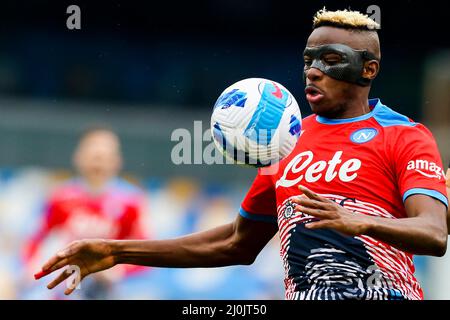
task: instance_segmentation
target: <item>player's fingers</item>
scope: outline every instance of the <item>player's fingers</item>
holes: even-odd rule
[[[82,281],[83,277],[79,276],[75,276],[72,280],[70,284],[66,290],[64,292],[65,295],[69,295],[78,287],[80,282]]]
[[[309,189],[304,186],[300,185],[298,187],[300,191],[301,191],[309,198],[318,201],[328,203],[332,202],[332,201],[321,196],[315,193]]]
[[[46,262],[42,268],[43,271],[48,271],[56,264],[65,259],[70,257],[76,253],[77,251],[77,242],[74,242],[67,247],[63,249],[56,253],[56,255],[51,258]],[[55,270],[57,269],[52,269]]]
[[[329,228],[333,226],[333,224],[329,221],[331,220],[323,220],[319,221],[312,222],[305,224],[305,227],[309,229],[314,229]]]
[[[65,295],[69,295],[75,290],[76,286],[73,288],[67,288],[64,292]]]
[[[57,262],[52,266],[48,269],[48,272],[52,272],[57,270],[61,268],[70,264],[70,262],[69,258],[62,258],[64,259],[60,260]]]
[[[69,259],[67,258],[58,258],[60,260],[56,260],[56,262],[52,261],[51,264],[51,266],[46,268],[47,269],[42,268],[42,270],[34,275],[34,278],[37,280],[48,275],[49,274],[69,264]]]
[[[306,207],[318,209],[325,209],[323,210],[329,209],[329,205],[330,204],[319,201],[310,199],[306,197],[296,197],[291,200],[292,202],[300,205]]]
[[[66,255],[64,251],[65,250],[62,250],[52,257],[43,265],[42,270],[44,271],[48,271],[56,264],[67,257],[64,256]]]
[[[315,209],[301,206],[302,205],[297,205],[295,208],[296,210],[309,215],[316,217],[320,219],[332,219],[333,217],[330,213],[330,212],[323,210],[319,209]]]
[[[66,269],[59,274],[57,278],[56,278],[47,285],[48,290],[49,289],[53,289],[55,287],[70,276],[73,273],[67,269]]]
[[[308,198],[316,200],[321,200],[321,197],[306,187],[301,185],[298,186],[298,187],[300,191],[302,191],[304,195],[306,195]]]
[[[63,259],[65,258],[62,258],[57,255],[56,255],[52,257],[43,265],[42,270],[43,271],[48,272],[52,267]]]

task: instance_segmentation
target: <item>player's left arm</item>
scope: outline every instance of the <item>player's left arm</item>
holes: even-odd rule
[[[330,228],[350,236],[367,235],[384,242],[399,249],[414,254],[440,256],[445,255],[447,244],[447,227],[446,222],[447,208],[443,203],[427,195],[417,194],[408,197],[405,202],[405,206],[408,217],[400,219],[391,219],[354,213],[333,201],[325,198],[300,185],[300,189],[304,195],[293,200],[297,205],[297,210],[320,219],[321,220],[308,223],[305,227],[311,229]]]

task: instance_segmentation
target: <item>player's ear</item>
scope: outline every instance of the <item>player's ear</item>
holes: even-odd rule
[[[369,60],[364,63],[363,71],[362,73],[362,77],[368,79],[373,80],[377,75],[379,71],[380,66],[379,61],[375,60]]]

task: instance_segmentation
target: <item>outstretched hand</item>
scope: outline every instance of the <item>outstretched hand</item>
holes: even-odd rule
[[[78,276],[79,281],[83,280],[87,275],[113,267],[115,263],[114,259],[111,253],[111,248],[106,240],[95,240],[83,240],[73,242],[64,249],[60,251],[46,262],[42,268],[42,271],[35,276],[37,279],[53,272],[67,266],[72,267],[73,268],[67,268],[63,271],[52,281],[47,286],[48,289],[52,289],[72,275],[75,267],[80,273]],[[67,295],[71,294],[75,289],[77,285],[71,285],[63,292]]]
[[[321,219],[318,221],[310,222],[305,225],[306,228],[311,229],[330,228],[350,236],[354,236],[367,233],[372,223],[372,217],[361,214],[355,214],[337,203],[321,196],[315,193],[303,186],[299,186],[300,191],[304,194],[291,200],[296,205],[295,209],[301,212],[315,217]]]

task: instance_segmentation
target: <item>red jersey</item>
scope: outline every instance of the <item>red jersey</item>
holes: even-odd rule
[[[26,249],[25,258],[31,260],[44,244],[46,239],[50,237],[57,237],[59,245],[63,247],[69,243],[76,240],[90,238],[121,239],[144,239],[144,234],[141,222],[144,198],[144,194],[136,187],[120,179],[114,179],[101,191],[95,194],[90,191],[85,183],[80,179],[74,179],[57,189],[50,198],[47,204],[41,227],[32,238]],[[138,268],[127,268],[131,270]]]
[[[369,103],[371,107],[370,113],[352,119],[329,119],[316,115],[303,119],[303,131],[293,152],[279,163],[272,166],[277,168],[275,173],[267,174],[267,169],[261,169],[241,205],[240,214],[246,218],[278,223],[281,246],[280,252],[285,268],[286,299],[423,299],[421,288],[415,277],[412,255],[366,235],[351,237],[330,229],[308,230],[303,225],[315,218],[295,210],[289,199],[302,193],[297,189],[300,184],[327,198],[335,201],[356,214],[362,214],[392,219],[399,219],[407,217],[404,205],[405,198],[415,194],[423,194],[437,199],[448,206],[445,184],[445,176],[437,146],[431,132],[425,127],[394,111],[381,103],[379,99],[370,99]]]

